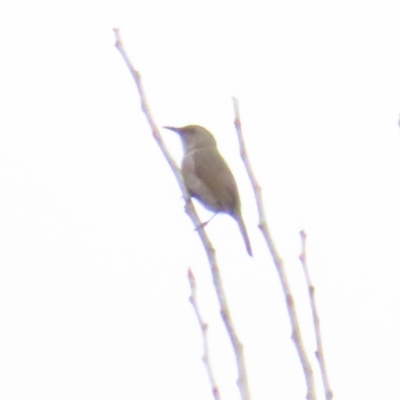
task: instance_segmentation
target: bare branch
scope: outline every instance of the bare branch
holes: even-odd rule
[[[323,350],[321,333],[319,317],[317,311],[315,297],[315,289],[312,284],[311,279],[308,268],[306,256],[306,234],[304,230],[300,231],[301,243],[301,252],[299,258],[302,264],[308,287],[310,302],[312,313],[317,345],[316,357],[319,363],[321,373],[325,392],[325,396],[326,400],[332,400],[333,394],[329,384],[327,372]]]
[[[171,168],[177,180],[186,202],[190,202],[190,197],[184,184],[179,168],[170,154],[164,143],[157,127],[151,114],[147,100],[145,96],[140,74],[133,66],[128,57],[123,45],[118,28],[114,30],[116,40],[115,45],[121,54],[127,66],[133,77],[137,87],[141,104],[141,108],[150,126],[154,138],[159,146]]]
[[[213,372],[211,367],[209,355],[208,335],[207,334],[208,326],[202,319],[197,301],[197,288],[195,278],[190,268],[188,271],[188,279],[190,284],[191,292],[190,301],[193,306],[197,319],[199,323],[202,334],[203,344],[203,359],[209,380],[212,390],[213,395],[215,400],[220,400],[220,396],[219,392]]]
[[[315,387],[313,372],[305,350],[304,344],[301,336],[297,314],[293,298],[282,260],[278,253],[267,224],[266,216],[263,205],[262,191],[257,181],[249,160],[245,146],[243,137],[240,117],[238,100],[233,97],[233,102],[235,118],[234,123],[237,133],[240,149],[240,153],[246,169],[254,191],[259,215],[259,227],[269,248],[272,257],[278,274],[285,297],[288,312],[292,328],[292,339],[295,345],[304,373],[307,386],[307,400],[316,400]]]
[[[183,181],[180,171],[162,140],[161,136],[151,114],[145,95],[139,72],[134,68],[127,55],[123,46],[118,29],[114,29],[116,40],[115,46],[118,49],[127,65],[135,81],[140,97],[142,110],[149,123],[152,133],[160,148],[168,162],[177,180],[183,195],[185,202],[185,211],[191,219],[194,225],[206,252],[210,266],[216,292],[220,307],[220,312],[232,344],[236,359],[238,372],[238,379],[237,381],[242,400],[250,400],[250,397],[242,344],[240,342],[234,328],[232,319],[230,315],[219,269],[216,261],[215,252],[196,213],[192,202]]]

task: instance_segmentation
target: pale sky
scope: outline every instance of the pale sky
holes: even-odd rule
[[[251,187],[240,158],[233,122],[232,94],[239,99],[245,139],[255,174],[263,190],[268,221],[292,285],[307,348],[318,385],[319,399],[323,399],[305,283],[298,257],[300,250],[299,230],[307,231],[309,265],[316,292],[328,372],[335,400],[400,398],[398,381],[400,352],[400,130],[397,124],[400,107],[400,7],[397,1],[362,2],[353,0],[330,2],[298,1],[78,1],[61,2],[41,1],[3,1],[0,5],[0,396],[1,400],[28,399],[143,399],[213,399],[203,364],[201,334],[189,300],[188,267],[192,268],[198,283],[199,306],[209,327],[211,357],[222,399],[239,400],[236,369],[231,346],[220,318],[209,268],[199,240],[184,210],[179,188],[151,133],[140,107],[136,86],[114,44],[113,28],[119,28],[130,58],[140,73],[157,126],[199,124],[212,131],[239,184],[244,217],[253,247],[254,259],[248,257],[235,222],[228,216],[217,216],[206,229],[215,247],[234,323],[244,348],[252,399],[305,400],[306,388],[302,370],[290,336],[291,331],[280,284],[270,255],[258,229],[258,216]],[[160,130],[177,163],[182,155],[180,140],[172,131]],[[211,215],[196,203],[201,218],[205,220]]]

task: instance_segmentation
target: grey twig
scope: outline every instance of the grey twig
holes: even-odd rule
[[[292,328],[292,339],[295,345],[304,373],[307,386],[307,400],[316,400],[315,387],[313,372],[305,350],[304,344],[302,339],[296,310],[293,298],[282,260],[278,253],[267,224],[266,216],[263,205],[262,191],[257,181],[249,160],[245,146],[243,137],[240,117],[238,100],[233,97],[234,115],[234,123],[237,133],[240,149],[240,153],[246,169],[254,191],[259,215],[259,227],[267,244],[277,271],[286,300],[286,304]]]
[[[302,264],[308,288],[309,295],[312,312],[314,327],[316,338],[317,350],[315,354],[319,364],[323,382],[325,392],[325,396],[326,400],[332,400],[333,394],[329,384],[326,365],[323,350],[321,333],[319,317],[317,311],[315,297],[315,289],[311,281],[310,273],[309,273],[306,255],[306,234],[304,230],[300,231],[301,243],[301,252],[299,258]]]
[[[220,396],[219,391],[212,369],[210,361],[209,353],[208,336],[207,334],[208,330],[208,326],[203,320],[199,308],[197,301],[197,287],[196,283],[195,278],[190,268],[189,267],[188,274],[188,278],[191,290],[190,302],[193,306],[202,334],[203,344],[203,359],[209,380],[212,390],[213,396],[215,400],[220,400]]]

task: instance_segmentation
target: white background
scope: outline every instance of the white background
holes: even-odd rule
[[[262,187],[269,224],[285,264],[296,299],[307,348],[318,383],[318,393],[322,395],[305,284],[298,258],[300,248],[299,229],[308,233],[308,257],[318,303],[328,372],[336,400],[399,398],[400,327],[400,133],[397,121],[400,108],[400,31],[398,1],[312,1],[72,1],[64,2],[1,1],[0,5],[0,398],[5,399],[212,399],[202,360],[201,334],[189,301],[188,266],[197,278],[201,311],[209,327],[212,362],[223,399],[239,399],[233,354],[221,320],[204,251],[184,210],[179,188],[151,133],[142,113],[136,87],[114,43],[113,27],[120,28],[125,46],[141,76],[157,125],[201,124],[211,130],[236,177],[242,197],[243,212],[255,255],[249,259],[234,220],[221,214],[206,228],[216,249],[234,322],[244,347],[252,399],[304,399],[306,391],[302,370],[290,336],[291,332],[282,292],[271,258],[257,228],[258,218],[252,190],[240,159],[233,121],[231,94],[239,98],[246,143],[256,176]],[[178,136],[164,129],[161,133],[178,162],[182,154]],[[202,219],[211,215],[198,206]]]

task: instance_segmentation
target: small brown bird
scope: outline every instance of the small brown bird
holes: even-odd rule
[[[227,164],[218,151],[216,142],[212,134],[203,127],[195,125],[190,125],[182,128],[168,127],[163,127],[176,132],[180,135],[183,144],[184,154],[182,162],[182,173],[185,184],[191,196],[196,198],[208,209],[216,213],[222,212],[231,215],[237,222],[245,243],[248,254],[252,257],[252,250],[245,226],[241,214],[241,205],[237,186],[233,176]]]

